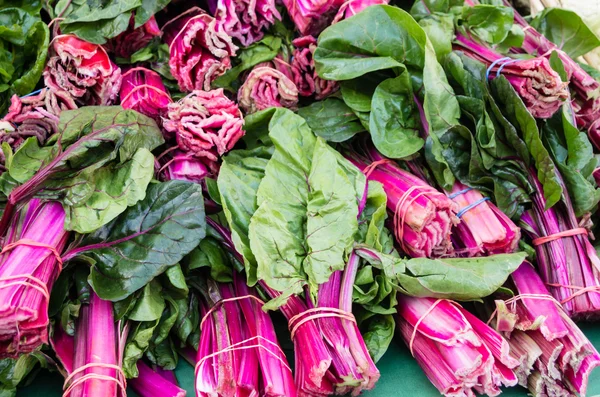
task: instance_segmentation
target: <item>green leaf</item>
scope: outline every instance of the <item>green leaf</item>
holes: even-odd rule
[[[477,4],[470,7],[463,7],[462,19],[467,28],[471,32],[477,36],[482,40],[491,44],[498,44],[504,41],[508,36],[511,31],[513,25],[514,11],[512,7],[481,4]]]
[[[170,0],[142,0],[141,6],[137,8],[134,14],[135,16],[135,23],[134,28],[138,28],[148,21],[153,15],[160,11],[167,6],[170,2]]]
[[[307,123],[314,133],[327,141],[334,142],[343,142],[351,138],[356,134],[365,131],[358,118],[351,109],[342,100],[335,98],[328,98],[322,101],[315,102],[298,110],[298,114],[305,119]]]
[[[375,363],[380,360],[383,355],[387,350],[393,338],[395,330],[395,321],[393,315],[384,315],[382,316],[376,316],[368,320],[366,326],[362,327],[363,329],[362,334],[368,350],[372,358]]]
[[[114,301],[121,300],[142,287],[169,267],[175,265],[205,237],[205,218],[202,194],[202,190],[199,185],[183,181],[170,181],[152,184],[148,189],[145,199],[130,207],[113,221],[85,237],[78,248],[66,254],[67,259],[84,254],[96,261],[89,276],[90,284],[101,298]]]
[[[374,71],[395,68],[404,65],[422,69],[424,64],[424,49],[426,41],[425,33],[415,20],[406,12],[396,7],[381,5],[377,5],[368,8],[356,15],[333,25],[324,30],[319,37],[318,46],[314,54],[316,69],[320,77],[329,80],[349,80]]]
[[[188,270],[198,269],[204,267],[209,267],[211,278],[219,282],[232,282],[232,268],[228,258],[227,254],[223,249],[220,243],[211,238],[206,238],[200,242],[200,245],[189,254],[185,261]]]
[[[124,351],[122,367],[127,378],[134,378],[138,376],[137,363],[149,347],[156,327],[158,326],[159,320],[151,322],[132,323],[132,324]]]
[[[25,141],[11,157],[9,162],[7,164],[8,171],[11,177],[16,181],[20,183],[23,183],[30,179],[44,164],[48,162],[56,150],[55,148],[49,147],[39,147],[38,139],[36,137],[32,137],[25,140]]]
[[[387,74],[381,73],[370,73],[351,80],[339,82],[341,90],[342,98],[348,107],[358,112],[371,112],[371,101],[376,88],[380,83],[388,78]]]
[[[419,20],[419,25],[423,28],[432,44],[436,54],[439,60],[443,59],[443,57],[452,52],[452,40],[454,36],[454,22],[452,16],[443,14],[433,14],[425,18]]]
[[[224,157],[219,173],[217,182],[224,213],[232,235],[232,239],[237,250],[244,258],[246,272],[249,284],[254,285],[257,280],[256,268],[257,268],[255,257],[250,248],[249,231],[250,219],[258,207],[256,200],[256,196],[260,182],[264,176],[265,169],[271,156],[271,151],[264,147],[259,147],[253,150],[234,150]]]
[[[576,12],[559,8],[546,8],[531,21],[532,26],[566,53],[572,58],[577,58],[600,46],[600,40]]]
[[[519,267],[526,257],[525,253],[504,254],[492,255],[487,257],[434,259],[424,258],[402,259],[373,251],[358,248],[357,253],[374,266],[383,270],[386,276],[395,283],[400,292],[411,296],[463,300],[473,300],[485,297],[491,294],[504,284],[510,274]]]
[[[243,139],[248,149],[254,149],[258,147],[271,146],[272,144],[268,135],[268,127],[271,119],[277,108],[272,107],[272,108],[265,109],[249,115],[245,116],[244,121],[244,126],[245,134]]]
[[[8,8],[13,7],[19,8],[24,10],[32,15],[37,16],[41,10],[42,6],[42,0],[0,0],[0,9]]]
[[[135,321],[155,321],[161,318],[162,313],[166,306],[164,298],[162,296],[162,288],[159,282],[155,279],[145,285],[140,296],[138,297],[132,310],[128,314],[128,319]]]
[[[504,112],[511,123],[518,128],[521,135],[526,144],[537,170],[537,176],[543,186],[544,194],[546,201],[546,209],[550,208],[559,201],[563,192],[561,185],[556,172],[556,168],[547,150],[544,146],[542,142],[535,118],[530,114],[521,99],[512,86],[504,76],[500,76],[493,79],[491,85],[495,93],[495,98],[499,100],[499,105],[501,105]]]
[[[357,229],[358,204],[356,198],[364,189],[358,192],[345,170],[337,163],[343,159],[320,138],[314,136],[303,119],[286,109],[278,109],[273,116],[270,126],[270,136],[275,145],[275,151],[266,168],[265,175],[258,188],[257,199],[258,208],[251,219],[249,230],[250,244],[258,265],[257,276],[274,289],[284,292],[284,296],[302,292],[302,288],[307,282],[316,294],[318,284],[327,281],[332,272],[344,268],[346,257],[353,243],[353,237]]]
[[[414,100],[411,81],[408,71],[404,70],[399,76],[382,82],[375,90],[372,99],[370,121],[370,130],[374,145],[384,156],[391,158],[402,158],[410,156],[419,151],[424,143],[419,131],[420,121]]]
[[[154,157],[146,148],[140,148],[132,158],[125,163],[101,168],[92,172],[86,176],[94,187],[93,193],[87,198],[86,202],[76,206],[71,206],[67,204],[63,204],[66,214],[65,228],[80,233],[90,233],[109,222],[123,212],[127,207],[135,204],[145,197],[146,190],[154,174]]]

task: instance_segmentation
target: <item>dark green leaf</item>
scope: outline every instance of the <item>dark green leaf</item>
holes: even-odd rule
[[[452,42],[454,35],[454,22],[452,16],[443,14],[433,14],[425,18],[419,20],[419,25],[423,28],[432,44],[438,58],[440,60],[452,51]]]
[[[161,318],[162,313],[165,308],[165,301],[162,295],[162,288],[159,282],[155,279],[145,285],[133,308],[128,315],[128,319],[135,321],[155,321]]]
[[[380,359],[387,350],[393,338],[395,329],[395,321],[393,315],[383,315],[381,316],[375,316],[367,321],[367,325],[362,327],[363,329],[362,334],[368,350],[375,363]]]
[[[129,208],[114,220],[83,239],[79,247],[66,257],[83,254],[97,261],[89,277],[91,285],[101,298],[115,301],[123,299],[178,262],[197,245],[205,235],[205,218],[201,186],[196,184],[180,181],[151,184],[144,200]]]
[[[328,141],[335,142],[343,142],[351,138],[357,133],[365,131],[358,118],[354,113],[342,100],[335,98],[329,98],[322,101],[315,102],[308,106],[299,109],[298,114],[304,118],[309,126],[315,134]]]
[[[482,40],[492,44],[498,44],[504,41],[510,32],[513,25],[514,11],[513,7],[502,6],[498,6],[483,4],[477,4],[471,7],[463,7],[463,12],[462,17],[467,28],[474,34]]]

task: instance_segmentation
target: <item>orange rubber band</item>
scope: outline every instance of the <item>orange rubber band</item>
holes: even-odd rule
[[[548,283],[545,285],[552,287],[556,287],[574,289],[578,291],[569,297],[565,299],[560,302],[562,304],[569,302],[575,298],[589,292],[595,292],[600,293],[600,286],[581,287],[579,286],[570,285],[556,284]]]
[[[371,174],[379,165],[386,164],[394,164],[394,161],[390,160],[391,159],[383,158],[385,159],[378,160],[373,162],[364,169],[363,173],[368,181]]]
[[[517,301],[524,299],[537,299],[551,301],[558,305],[562,309],[559,302],[553,297],[549,295],[543,294],[521,294],[513,297],[504,301],[507,305],[510,304],[516,304]],[[489,325],[495,316],[497,315],[498,309],[496,308],[490,317],[486,324]]]
[[[7,284],[0,284],[0,289],[12,286],[21,285],[28,286],[37,290],[44,296],[47,302],[49,302],[50,295],[46,284],[41,280],[31,275],[22,274],[22,275],[7,276],[0,278],[0,283],[7,281],[17,280],[21,278],[25,278],[31,281],[31,282],[23,280],[11,282]]]
[[[219,307],[224,303],[237,301],[245,299],[253,299],[262,305],[266,304],[261,299],[253,295],[243,295],[245,296],[234,297],[220,300],[213,305],[203,317],[200,324],[200,330],[202,330],[203,325],[207,318]]]
[[[29,239],[21,239],[13,243],[8,244],[3,247],[2,251],[0,251],[0,255],[4,254],[20,245],[32,247],[44,248],[50,251],[50,253],[54,255],[56,259],[59,266],[59,272],[62,271],[62,266],[63,262],[61,257],[59,253],[55,247]]]
[[[89,363],[78,368],[71,373],[65,380],[63,385],[63,389],[67,389],[63,392],[63,397],[67,397],[76,386],[88,380],[93,379],[109,381],[115,382],[120,388],[124,396],[126,396],[126,379],[123,371],[121,367],[113,364],[97,363]],[[114,369],[117,373],[117,374],[121,379],[107,375],[99,374],[87,374],[73,381],[73,377],[81,372],[93,367],[101,368]]]
[[[411,353],[411,354],[414,358],[413,346],[414,342],[418,329],[419,326],[426,317],[436,308],[438,304],[445,300],[446,299],[437,299],[419,319],[415,325],[409,342],[409,349]]]
[[[588,233],[587,229],[583,228],[575,228],[568,230],[564,231],[547,236],[534,239],[532,242],[533,245],[536,246],[556,240],[565,237],[569,237],[583,234],[587,235]]]
[[[356,323],[356,319],[352,313],[340,309],[327,307],[318,307],[309,309],[294,316],[288,321],[291,339],[294,340],[297,330],[303,325],[310,321],[321,318],[328,318],[335,317],[348,320]]]
[[[291,372],[292,370],[282,357],[286,357],[284,353],[279,345],[259,335],[246,339],[242,341],[226,347],[221,350],[203,357],[199,360],[195,367],[195,375],[197,376],[200,369],[203,364],[209,359],[217,356],[224,353],[251,349],[255,348],[259,348],[263,349],[281,362],[283,366]],[[257,344],[244,346],[244,344],[255,340],[260,340],[265,341],[269,343],[277,348],[281,354],[279,355],[272,351],[272,350],[261,344]]]

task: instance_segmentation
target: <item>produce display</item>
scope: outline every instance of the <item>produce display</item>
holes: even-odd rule
[[[447,397],[495,396],[512,387],[537,397],[591,396],[600,354],[577,323],[600,320],[600,260],[596,241],[600,196],[600,70],[594,62],[600,39],[576,12],[552,1],[464,0],[202,0],[5,0],[0,5],[0,395],[15,396],[50,372],[64,384],[50,395],[112,397],[186,397],[289,397],[356,396],[374,390],[386,376],[377,365],[393,343],[402,343],[438,393]],[[192,390],[186,390],[174,372],[181,360],[193,366]]]

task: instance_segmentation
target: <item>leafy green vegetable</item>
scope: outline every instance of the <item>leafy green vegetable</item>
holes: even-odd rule
[[[25,8],[7,7],[0,6],[0,114],[4,114],[9,104],[9,98],[13,95],[24,95],[33,91],[40,79],[47,57],[50,33],[46,24],[40,20],[38,2],[34,2]]]
[[[554,43],[572,58],[576,58],[600,46],[600,40],[590,28],[586,25],[582,19],[576,12],[559,8],[546,8],[531,21],[531,25],[548,39]]]
[[[168,4],[170,0],[77,0],[69,1],[59,0],[54,7],[54,16],[62,15],[63,19],[60,24],[62,33],[72,33],[85,40],[97,44],[104,44],[109,39],[117,36],[128,28],[132,15],[135,21],[134,29],[145,23],[156,13]]]
[[[498,44],[504,41],[511,31],[513,25],[514,11],[513,7],[491,5],[487,4],[478,4],[470,7],[468,6],[463,7],[462,18],[468,30],[484,41],[493,44]]]
[[[129,208],[113,221],[83,238],[79,246],[65,255],[66,260],[82,255],[94,264],[88,280],[100,298],[116,301],[122,300],[180,261],[185,255],[195,248],[205,235],[205,218],[201,186],[180,180],[151,184],[144,200]]]
[[[266,282],[270,287],[283,292],[284,297],[296,293],[301,293],[304,285],[308,283],[313,293],[317,292],[319,284],[328,280],[332,272],[343,269],[357,229],[358,204],[356,199],[365,189],[358,191],[339,162],[344,160],[320,138],[314,136],[303,119],[286,109],[277,109],[270,123],[270,136],[275,145],[275,151],[268,163],[256,194],[258,207],[251,219],[249,229],[250,245],[257,261],[257,276]]]
[[[365,130],[355,114],[342,100],[335,98],[328,98],[322,101],[315,102],[298,110],[298,114],[304,118],[309,126],[316,135],[330,142],[343,142],[351,138],[356,134]]]
[[[375,362],[379,361],[388,348],[394,335],[395,329],[395,321],[393,315],[385,315],[381,316],[377,316],[371,319],[367,320],[367,326],[363,326],[362,334],[366,345],[372,358]]]

